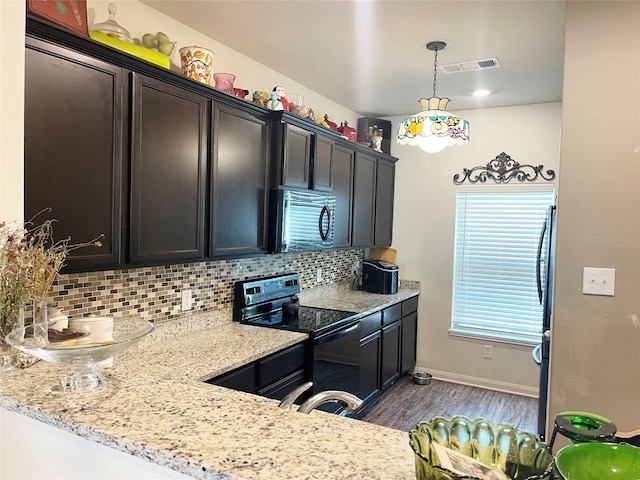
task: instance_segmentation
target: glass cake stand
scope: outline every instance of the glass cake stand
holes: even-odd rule
[[[68,372],[61,380],[63,391],[82,391],[91,390],[103,386],[106,380],[100,368],[99,362],[107,362],[152,332],[155,328],[153,324],[143,319],[128,317],[113,317],[113,341],[92,342],[90,333],[65,329],[65,335],[56,337],[56,341],[47,341],[41,338],[33,338],[33,325],[18,328],[9,333],[6,338],[8,344],[25,353],[51,363],[68,365]]]

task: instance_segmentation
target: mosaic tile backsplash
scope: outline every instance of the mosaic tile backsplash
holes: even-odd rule
[[[214,261],[96,272],[61,275],[53,286],[49,301],[58,305],[69,318],[85,316],[89,314],[106,315],[138,316],[153,322],[173,319],[208,311],[232,307],[234,298],[233,288],[236,281],[252,278],[294,272],[299,274],[302,289],[352,280],[354,264],[360,269],[364,252],[361,248],[348,250],[276,254],[250,258],[218,260]],[[192,289],[192,310],[181,311],[181,293],[183,289]],[[322,280],[317,282],[317,268],[322,268]]]

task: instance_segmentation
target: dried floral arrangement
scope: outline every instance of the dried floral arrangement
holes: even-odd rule
[[[23,224],[0,222],[0,344],[4,343],[4,339],[13,327],[13,320],[21,309],[31,302],[39,309],[45,304],[47,296],[69,253],[79,248],[90,246],[100,247],[103,234],[90,241],[71,245],[71,238],[55,241],[53,234],[54,219],[45,220],[37,226],[34,219],[51,209],[45,209]]]

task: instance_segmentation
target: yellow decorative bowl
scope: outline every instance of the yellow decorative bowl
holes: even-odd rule
[[[441,466],[431,447],[432,442],[462,453],[489,466],[501,470],[514,480],[552,479],[554,460],[552,453],[546,444],[538,441],[532,433],[519,431],[509,424],[495,424],[490,420],[479,418],[472,420],[463,416],[454,416],[448,419],[441,417],[435,417],[428,422],[421,422],[409,432],[410,444],[415,454],[416,479],[421,480],[444,480],[475,479],[471,476],[461,476]]]

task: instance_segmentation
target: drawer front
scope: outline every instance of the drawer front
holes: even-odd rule
[[[417,311],[418,307],[418,296],[415,296],[402,302],[402,316],[408,315],[410,313]]]
[[[271,385],[269,385],[258,392],[258,395],[278,400],[282,400],[287,394],[297,387],[304,383],[304,371],[300,370]]]
[[[382,325],[382,312],[376,312],[365,317],[360,320],[361,324],[361,332],[360,330],[361,339],[374,332],[380,329]]]
[[[305,344],[298,344],[259,361],[258,362],[259,388],[263,388],[268,385],[292,372],[304,369],[304,360]]]
[[[402,304],[398,302],[398,304],[388,307],[383,310],[383,326],[386,326],[398,320],[402,317]]]

